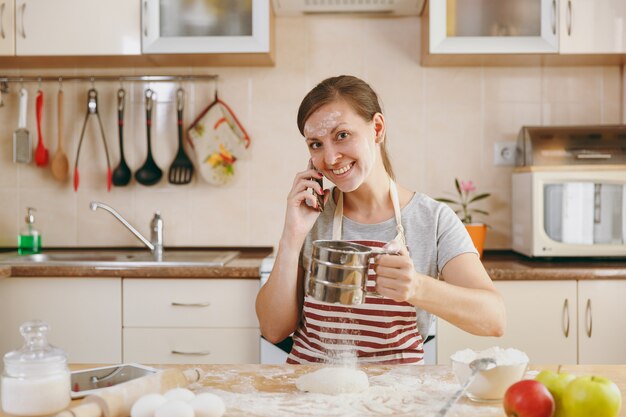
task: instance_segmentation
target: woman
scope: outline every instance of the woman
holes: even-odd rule
[[[256,307],[262,334],[271,342],[279,342],[294,332],[294,344],[287,363],[329,362],[350,352],[361,362],[392,363],[423,363],[423,340],[435,315],[475,335],[502,336],[505,325],[505,308],[501,297],[490,280],[462,223],[449,207],[426,196],[397,186],[385,147],[385,122],[376,93],[363,81],[353,76],[340,76],[324,80],[306,95],[298,110],[298,126],[306,141],[311,157],[308,169],[297,174],[289,195],[284,227],[272,273],[257,296]],[[367,297],[365,304],[352,306],[328,305],[304,295],[304,277],[310,263],[312,242],[319,239],[351,240],[377,247],[394,240],[401,247],[399,255],[379,255],[374,268],[375,289],[383,298]],[[331,191],[322,189],[319,180],[325,176],[337,186]]]

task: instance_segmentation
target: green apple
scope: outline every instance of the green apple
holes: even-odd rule
[[[534,378],[546,386],[554,398],[556,407],[554,417],[567,417],[563,410],[562,399],[563,392],[569,383],[576,378],[574,375],[567,373],[556,372],[549,370],[543,370]]]
[[[582,376],[578,377],[568,384],[562,396],[562,403],[564,412],[567,417],[617,417],[621,407],[621,394],[619,389],[615,383],[608,379],[600,376]]]

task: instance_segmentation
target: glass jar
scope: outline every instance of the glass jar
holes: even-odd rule
[[[67,357],[64,351],[48,344],[47,335],[49,328],[48,324],[39,320],[34,320],[20,325],[20,331],[26,342],[21,349],[7,353],[4,357],[4,371],[2,375],[0,393],[2,409],[6,414],[14,416],[44,416],[54,414],[66,408],[71,400],[71,376],[67,364]]]

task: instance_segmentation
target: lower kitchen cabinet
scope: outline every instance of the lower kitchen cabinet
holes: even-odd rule
[[[458,350],[467,348],[481,350],[494,346],[499,346],[504,348],[513,347],[523,351],[529,356],[531,363],[539,364],[562,363],[577,364],[576,303],[576,280],[569,281],[495,281],[494,283],[504,298],[507,312],[507,327],[502,338],[474,336],[440,319],[438,320],[437,335],[437,363],[442,364],[450,364],[449,356]]]
[[[257,279],[123,279],[124,307],[124,361],[131,362],[170,364],[183,363],[258,363],[260,358],[260,332],[255,310],[255,301],[259,286]]]
[[[560,281],[494,281],[495,285],[503,296],[507,310],[507,327],[504,336],[500,338],[473,336],[439,318],[437,332],[437,363],[448,364],[450,355],[458,350],[469,348],[480,350],[493,346],[517,348],[527,353],[532,364],[626,364],[626,311],[624,300],[626,293],[626,280],[564,280]]]
[[[589,280],[578,282],[578,358],[580,364],[626,364],[626,280]]]
[[[70,363],[119,363],[122,359],[122,339],[121,278],[81,278],[22,277],[0,279],[0,355],[23,346],[23,339],[19,332],[19,326],[26,321],[37,319],[45,320],[50,326],[49,342],[65,351]]]
[[[214,328],[210,329],[166,328],[125,328],[124,333],[124,346],[123,357],[126,362],[137,362],[149,364],[236,364],[259,363],[260,341],[259,329],[250,328]]]

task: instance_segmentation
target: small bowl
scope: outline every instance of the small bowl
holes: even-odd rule
[[[451,355],[452,367],[458,381],[462,386],[470,376],[471,372],[469,364],[474,359],[486,357],[493,357],[496,361],[496,367],[492,369],[477,372],[475,377],[466,390],[466,395],[470,400],[482,402],[494,402],[502,400],[507,389],[510,385],[522,379],[527,368],[528,364],[528,358],[524,353],[513,349],[517,354],[513,364],[511,360],[503,360],[502,356],[502,352],[513,352],[510,350],[503,350],[495,351],[495,353],[493,348],[488,350],[480,352],[473,352],[476,354],[468,360],[467,350],[458,352]],[[456,355],[460,353],[465,353],[465,355]]]

